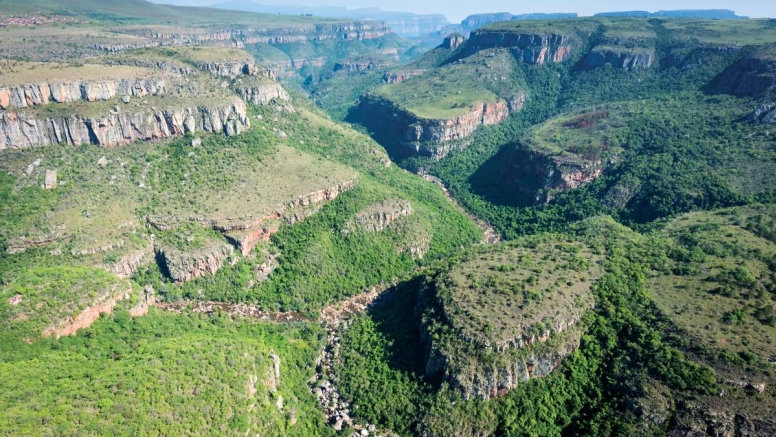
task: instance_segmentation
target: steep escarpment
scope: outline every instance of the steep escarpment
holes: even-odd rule
[[[490,48],[508,48],[512,50],[516,58],[526,63],[537,65],[543,65],[547,63],[562,63],[571,57],[574,50],[581,43],[578,36],[573,33],[558,33],[554,32],[542,33],[525,33],[517,31],[510,31],[506,32],[498,28],[485,28],[473,31],[465,49],[470,54]]]
[[[9,149],[18,149],[63,144],[79,145],[92,143],[99,146],[110,147],[126,144],[139,140],[150,140],[167,138],[191,132],[223,133],[227,135],[237,135],[251,125],[247,115],[247,109],[243,101],[235,97],[225,99],[221,102],[208,105],[179,107],[166,109],[145,108],[138,110],[112,110],[103,115],[95,116],[85,116],[75,115],[43,118],[23,112],[13,113],[0,113],[0,150]]]
[[[585,56],[582,60],[580,65],[581,69],[593,69],[609,64],[615,68],[627,70],[642,70],[650,68],[656,59],[657,35],[654,30],[646,21],[621,19],[602,22],[603,31],[596,43]]]
[[[454,150],[466,147],[469,139],[476,129],[481,126],[498,124],[508,117],[510,110],[510,106],[506,101],[498,100],[494,103],[478,102],[471,105],[460,115],[449,118],[429,118],[421,117],[385,99],[367,94],[361,101],[358,108],[360,113],[367,114],[378,115],[384,130],[395,132],[397,141],[405,150],[439,159],[445,156]],[[514,109],[519,109],[522,105],[522,99],[518,99],[519,105]]]
[[[33,84],[4,88],[0,87],[0,109],[14,109],[45,105],[52,103],[67,103],[81,100],[91,102],[107,100],[120,96],[139,97],[161,95],[167,92],[164,79],[141,79],[133,80],[122,79],[118,80],[107,80],[61,83],[45,83]]]
[[[530,244],[491,248],[471,255],[466,261],[428,283],[415,311],[421,322],[421,340],[425,348],[427,377],[444,379],[466,399],[475,398],[489,399],[501,396],[522,382],[550,374],[562,360],[577,348],[583,329],[579,323],[586,311],[593,306],[590,283],[602,275],[602,269],[596,265],[598,257],[580,243],[544,243],[532,249]]]
[[[520,111],[529,97],[523,79],[515,75],[516,61],[509,49],[489,49],[434,69],[417,77],[407,78],[407,73],[396,72],[394,76],[387,76],[388,81],[393,82],[374,89],[363,96],[355,115],[374,131],[386,130],[393,136],[395,145],[401,148],[402,153],[414,153],[440,159],[452,151],[468,146],[472,135],[478,127],[500,124],[512,113]],[[451,35],[446,44],[435,49],[430,58],[453,56],[466,46],[458,35]],[[426,59],[416,65],[433,63],[436,59]],[[373,114],[380,114],[381,118],[375,118]]]

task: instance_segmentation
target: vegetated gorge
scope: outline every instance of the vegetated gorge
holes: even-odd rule
[[[226,10],[159,5],[139,0],[100,2],[89,0],[0,1],[0,435],[494,436],[651,435],[776,436],[776,123],[776,20],[736,19],[717,10],[696,14],[724,19],[682,18],[688,11],[597,16],[484,14],[450,26],[440,16],[385,15],[407,40],[381,21],[247,12],[235,1]]]

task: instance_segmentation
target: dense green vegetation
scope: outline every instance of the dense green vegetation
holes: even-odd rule
[[[270,68],[292,71],[293,100],[248,109],[252,128],[237,136],[190,134],[171,140],[106,149],[89,145],[1,151],[0,178],[0,435],[352,435],[352,430],[333,431],[315,397],[325,381],[338,389],[340,406],[353,417],[402,436],[565,436],[647,435],[753,429],[767,436],[775,426],[776,244],[776,151],[772,127],[750,121],[753,107],[769,103],[773,93],[729,95],[730,68],[754,53],[769,60],[774,51],[742,46],[776,41],[770,21],[726,22],[587,18],[567,21],[505,22],[488,27],[487,32],[532,32],[546,36],[563,34],[569,51],[531,66],[523,48],[438,48],[402,66],[416,52],[396,36],[350,41],[326,38],[249,47],[250,54]],[[364,121],[355,104],[364,91],[421,117],[456,117],[482,102],[526,105],[497,126],[478,128],[467,147],[435,161],[398,148],[405,131],[393,132],[391,121],[379,119],[371,137],[341,120]],[[197,10],[135,1],[98,8],[93,0],[70,0],[54,12],[112,23],[179,26],[190,21],[210,32],[225,25],[306,28],[339,21]],[[131,59],[185,63],[247,61],[244,51],[187,47],[137,50]],[[342,323],[330,319],[336,305],[371,288],[388,288],[372,307]],[[424,171],[442,180],[458,203],[510,241],[494,245],[479,244],[484,234],[436,185],[410,173]],[[649,68],[590,67],[586,54],[654,55],[657,61]],[[244,303],[303,322],[262,322],[222,311],[255,311],[244,306],[199,302],[203,314],[180,309],[197,301]],[[115,101],[39,106],[34,114],[65,114],[75,108],[105,113]],[[168,267],[186,264],[201,277],[175,284]],[[382,84],[383,74],[427,70],[399,84]],[[564,186],[547,182],[567,169],[583,169]],[[38,0],[9,10],[51,10],[53,1]],[[45,171],[57,168],[58,186],[43,190]],[[94,321],[74,324],[82,314],[113,310]],[[180,103],[172,96],[147,97],[145,104]],[[142,306],[153,293],[167,311]],[[771,70],[757,77],[757,86],[772,84]],[[364,72],[351,65],[369,61],[378,65]],[[527,152],[548,158],[524,161]]]
[[[357,320],[343,338],[343,362],[336,372],[341,378],[343,393],[357,405],[356,414],[369,420],[385,424],[405,436],[418,427],[433,435],[445,435],[455,429],[466,429],[462,435],[475,435],[480,432],[510,435],[620,435],[635,431],[639,425],[638,411],[632,407],[640,402],[640,394],[655,381],[667,387],[678,397],[716,393],[716,379],[711,369],[688,360],[664,332],[671,325],[654,306],[646,289],[647,271],[667,269],[666,243],[654,238],[647,239],[608,220],[596,219],[580,228],[581,238],[606,253],[606,275],[592,286],[598,307],[581,321],[587,328],[580,347],[549,377],[523,383],[499,400],[456,402],[458,394],[444,383],[438,387],[424,379],[424,360],[417,331],[406,326],[418,324],[411,316],[423,279],[399,285],[390,300]],[[459,262],[460,258],[434,267],[443,271]],[[362,388],[383,387],[379,392]],[[661,412],[668,417],[673,413],[669,410]],[[427,271],[433,278],[435,269]]]
[[[313,371],[320,341],[320,328],[315,325],[275,326],[232,320],[224,316],[183,316],[157,313],[132,320],[127,312],[121,311],[97,322],[93,327],[78,336],[27,344],[8,331],[0,331],[0,373],[3,388],[0,392],[0,430],[11,435],[243,435],[248,431],[265,435],[332,435],[325,426],[315,400],[307,389],[307,380]],[[280,376],[274,377],[272,353],[280,358]]]

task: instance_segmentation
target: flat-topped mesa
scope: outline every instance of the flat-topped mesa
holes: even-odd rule
[[[47,105],[51,103],[67,103],[79,101],[86,101],[91,102],[108,100],[119,96],[142,97],[149,95],[162,95],[167,91],[165,79],[120,79],[118,80],[102,80],[71,82],[58,82],[31,84],[8,87],[0,87],[0,109],[20,109],[29,107]]]
[[[417,118],[408,127],[405,134],[405,146],[419,153],[430,155],[436,158],[442,158],[451,151],[460,147],[450,143],[468,139],[479,126],[495,125],[500,123],[506,119],[510,113],[509,106],[506,101],[501,100],[491,104],[482,102],[470,105],[470,112],[460,116],[448,119],[431,119]]]
[[[572,34],[548,33],[530,33],[510,32],[497,29],[485,28],[473,31],[466,45],[466,54],[472,54],[490,48],[507,48],[511,49],[516,58],[530,64],[541,65],[548,63],[562,63],[571,57],[573,48],[576,44],[576,35]]]
[[[167,138],[200,131],[215,133],[223,133],[230,136],[239,134],[250,126],[245,103],[236,97],[225,98],[223,102],[206,105],[164,109],[140,108],[118,112],[112,111],[104,115],[89,117],[77,115],[46,118],[37,118],[33,115],[23,112],[17,113],[0,113],[0,150],[9,149],[19,149],[60,144],[80,145],[89,143],[105,147],[112,147],[127,144],[139,140],[150,140]]]
[[[431,281],[421,295],[416,312],[421,319],[420,338],[425,348],[427,376],[441,378],[466,399],[476,398],[489,399],[502,396],[519,384],[530,379],[549,375],[562,361],[578,347],[583,330],[579,322],[594,303],[590,285],[604,273],[598,265],[600,259],[585,244],[558,240],[537,244],[528,241],[490,249],[471,254],[468,260]]]

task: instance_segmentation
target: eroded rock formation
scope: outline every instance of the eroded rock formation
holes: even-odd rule
[[[470,54],[490,48],[510,48],[517,59],[530,64],[541,65],[551,62],[556,63],[564,62],[571,57],[572,49],[576,44],[574,35],[566,35],[554,33],[540,34],[532,34],[500,31],[486,28],[476,30],[472,32],[465,51]]]
[[[17,149],[46,146],[56,144],[65,144],[78,145],[91,143],[99,146],[110,147],[127,144],[139,140],[149,140],[166,138],[199,131],[237,135],[250,126],[247,114],[247,109],[243,101],[235,97],[218,104],[156,110],[149,108],[118,112],[112,111],[102,116],[88,117],[76,115],[50,118],[37,118],[33,115],[25,112],[13,113],[0,113],[0,149]]]
[[[118,96],[143,97],[147,95],[161,95],[167,91],[164,79],[142,79],[132,80],[122,79],[120,80],[105,80],[78,82],[61,82],[34,84],[0,88],[0,109],[17,108],[24,108],[45,105],[52,103],[67,103],[81,100],[91,102],[108,100]]]

